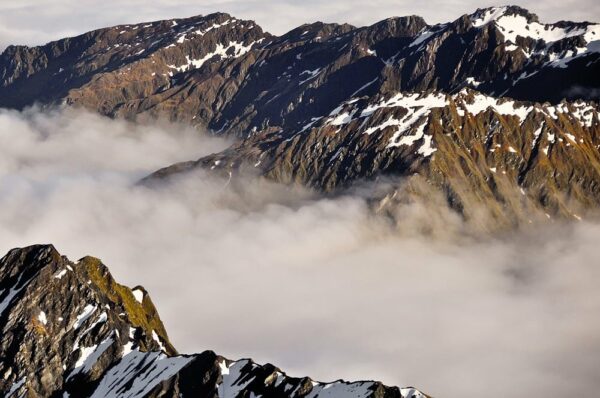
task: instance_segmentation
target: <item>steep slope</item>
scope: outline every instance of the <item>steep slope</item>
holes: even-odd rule
[[[589,23],[560,22],[553,24],[542,24],[536,15],[516,6],[504,6],[477,10],[474,14],[466,15],[451,23],[427,27],[407,46],[387,61],[399,70],[400,88],[404,90],[419,90],[434,89],[452,93],[467,86],[489,95],[499,97],[506,96],[521,100],[558,102],[564,99],[595,99],[599,97],[592,92],[600,85],[598,74],[600,67],[600,25]]]
[[[249,360],[231,361],[208,351],[195,355],[177,355],[170,342],[154,306],[145,290],[139,286],[132,290],[115,282],[107,269],[98,259],[86,257],[75,263],[63,257],[49,244],[10,250],[0,261],[0,325],[3,337],[0,343],[0,394],[9,397],[216,397],[226,398],[247,397],[307,397],[328,396],[358,398],[374,397],[405,398],[424,398],[424,394],[412,388],[387,387],[377,382],[350,382],[317,383],[308,378],[291,378],[272,365],[258,365]]]
[[[490,97],[464,88],[458,94],[450,95],[437,92],[415,93],[397,93],[391,96],[357,97],[344,102],[329,114],[310,120],[300,129],[291,131],[262,132],[225,151],[195,161],[178,164],[158,171],[149,180],[186,172],[198,167],[228,174],[250,170],[283,183],[298,183],[329,191],[333,191],[360,179],[371,179],[383,175],[403,176],[410,180],[424,181],[443,195],[451,206],[468,219],[480,218],[482,209],[489,213],[491,224],[512,225],[531,222],[532,217],[580,217],[577,213],[600,206],[600,120],[596,104],[583,102],[564,102],[555,106]]]

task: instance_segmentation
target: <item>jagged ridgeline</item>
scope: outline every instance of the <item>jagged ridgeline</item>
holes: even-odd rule
[[[75,263],[62,256],[50,245],[37,245],[11,251],[0,260],[0,395],[6,397],[195,397],[245,398],[252,397],[269,397],[426,398],[424,394],[412,388],[388,387],[374,381],[318,383],[308,378],[290,377],[271,364],[259,365],[249,360],[231,361],[210,351],[194,355],[179,355],[171,344],[158,314],[147,292],[141,286],[131,289],[115,282],[106,266],[98,258],[86,257]]]
[[[190,124],[241,140],[222,153],[161,169],[152,178],[172,176],[198,167],[228,174],[247,169],[278,182],[303,184],[325,191],[334,191],[360,180],[386,175],[405,177],[409,186],[423,182],[441,194],[452,208],[471,220],[483,209],[492,225],[512,225],[530,222],[535,218],[579,217],[600,204],[600,171],[598,98],[600,91],[600,25],[587,22],[541,23],[536,15],[516,6],[481,9],[445,24],[429,25],[418,16],[391,18],[366,27],[318,23],[303,25],[279,37],[265,32],[255,23],[220,14],[103,29],[36,47],[11,46],[0,57],[0,106],[20,109],[33,103],[78,105],[109,116],[142,120],[160,117]]]

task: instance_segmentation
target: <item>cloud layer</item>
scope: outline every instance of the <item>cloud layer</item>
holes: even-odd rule
[[[356,0],[332,0],[325,2],[318,0],[308,0],[300,2],[292,0],[277,1],[273,0],[209,0],[200,2],[193,0],[105,0],[101,2],[90,0],[3,0],[0,4],[0,49],[9,44],[37,44],[98,28],[114,25],[203,14],[220,11],[228,12],[239,18],[254,20],[270,32],[280,34],[303,23],[318,21],[348,23],[360,26],[393,16],[412,15],[422,15],[430,24],[453,20],[463,14],[472,12],[477,8],[502,4],[478,0],[436,0],[424,2],[389,0],[373,0],[368,2]],[[566,0],[559,2],[552,0],[535,1],[531,0],[522,0],[512,2],[538,14],[543,21],[552,22],[560,20],[590,20],[600,21],[600,3],[593,0]]]
[[[259,362],[273,362],[293,375],[309,375],[322,380],[371,378],[397,385],[414,385],[435,396],[454,398],[469,396],[504,397],[591,396],[600,388],[597,371],[600,366],[600,289],[600,261],[597,255],[599,225],[587,222],[522,232],[516,236],[492,239],[434,239],[394,225],[374,215],[360,194],[327,198],[258,181],[228,182],[199,172],[156,189],[133,185],[141,176],[172,162],[191,159],[223,148],[227,143],[175,125],[135,125],[70,110],[45,113],[32,110],[23,113],[0,111],[0,251],[35,243],[51,243],[74,260],[88,254],[101,257],[119,281],[132,285],[144,284],[157,304],[174,344],[184,353],[212,349],[231,358],[252,357]],[[410,219],[413,208],[400,212]]]

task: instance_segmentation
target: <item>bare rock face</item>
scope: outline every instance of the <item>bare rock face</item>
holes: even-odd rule
[[[34,246],[29,248],[11,250],[0,262],[1,309],[0,318],[2,332],[0,373],[3,377],[0,383],[0,391],[6,393],[20,384],[23,391],[27,390],[31,396],[51,396],[58,391],[65,391],[75,396],[91,395],[93,386],[122,356],[141,351],[162,351],[169,355],[176,355],[153,304],[146,292],[141,287],[132,290],[115,282],[107,269],[97,258],[85,257],[75,264],[63,257],[51,246]],[[15,390],[15,396],[22,395]]]
[[[49,244],[10,250],[0,261],[0,325],[2,332],[0,347],[0,392],[1,396],[56,397],[217,397],[233,398],[254,396],[275,397],[317,397],[324,390],[339,397],[422,398],[426,396],[413,388],[387,387],[377,382],[335,382],[326,384],[313,382],[310,378],[292,378],[272,365],[258,365],[249,360],[232,361],[208,351],[195,355],[178,355],[171,343],[148,293],[141,287],[130,289],[115,282],[106,267],[96,258],[86,257],[75,263],[62,256]]]

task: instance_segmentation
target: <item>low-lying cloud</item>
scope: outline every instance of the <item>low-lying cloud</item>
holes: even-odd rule
[[[259,362],[272,362],[293,375],[310,375],[318,379],[377,379],[394,385],[413,385],[438,397],[484,396],[488,397],[591,396],[600,388],[597,371],[600,367],[600,261],[597,256],[598,224],[585,222],[522,232],[510,238],[462,239],[435,239],[395,225],[385,218],[374,215],[364,197],[355,194],[328,198],[255,180],[230,184],[200,171],[155,189],[134,185],[139,178],[169,163],[196,158],[227,146],[227,142],[175,125],[136,125],[71,110],[46,113],[31,110],[23,113],[0,111],[0,251],[35,243],[51,243],[74,260],[88,254],[102,258],[118,280],[129,285],[144,284],[157,304],[175,346],[186,353],[212,349],[231,358],[252,357]],[[409,207],[399,214],[411,217]]]

